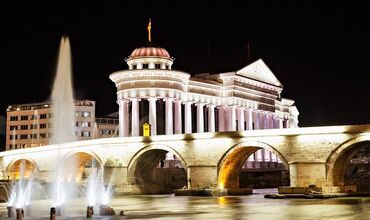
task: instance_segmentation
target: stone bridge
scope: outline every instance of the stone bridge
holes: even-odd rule
[[[186,173],[188,189],[215,188],[235,189],[239,187],[239,176],[243,162],[253,153],[259,149],[266,149],[275,153],[286,166],[289,172],[291,187],[306,187],[310,185],[332,188],[336,186],[343,186],[345,166],[356,152],[370,142],[370,125],[350,125],[346,126],[330,126],[246,131],[230,132],[201,133],[144,137],[109,138],[75,142],[2,152],[0,154],[0,161],[1,175],[5,179],[18,170],[20,161],[24,161],[37,171],[39,180],[48,182],[52,181],[56,168],[62,164],[64,168],[73,163],[68,159],[77,154],[75,167],[82,167],[92,158],[105,170],[114,169],[113,182],[116,186],[134,186],[138,178],[153,178],[151,174],[158,165],[159,159],[169,152],[175,155],[180,161]]]

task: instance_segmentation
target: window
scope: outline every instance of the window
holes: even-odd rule
[[[20,137],[20,139],[27,139],[27,136],[29,135],[25,134],[21,134]]]
[[[45,124],[40,124],[40,129],[44,129],[48,126],[45,126],[48,124],[43,123]]]
[[[81,127],[90,127],[90,122],[82,122],[81,125]]]
[[[22,115],[21,118],[21,120],[28,120],[28,116],[26,115]]]
[[[10,129],[11,131],[19,129],[18,128],[18,126],[10,126]]]
[[[37,139],[37,134],[31,134],[30,137],[32,139]]]
[[[21,125],[21,130],[27,130],[28,129],[28,125]]]
[[[10,119],[10,121],[18,121],[18,116],[11,116]]]
[[[155,64],[155,68],[158,69],[160,69],[160,64]]]
[[[90,132],[86,131],[82,132],[81,133],[81,137],[90,137]]]
[[[143,64],[143,69],[148,69],[148,64]]]
[[[47,118],[47,114],[41,114],[40,117],[40,119],[46,119]]]
[[[30,127],[30,129],[37,129],[37,124],[31,124]]]
[[[89,112],[83,112],[82,115],[84,117],[90,117],[91,113]]]
[[[134,69],[137,69],[137,66],[136,65],[132,65],[133,70]]]
[[[33,120],[37,119],[37,115],[31,115],[31,120]]]
[[[17,140],[17,135],[11,135],[10,134],[9,139],[13,140]]]
[[[40,138],[46,138],[46,133],[41,133],[40,136]]]

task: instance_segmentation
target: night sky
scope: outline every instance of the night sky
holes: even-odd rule
[[[1,82],[0,115],[6,115],[7,105],[47,101],[49,97],[54,77],[60,39],[63,34],[67,34],[70,39],[72,51],[75,98],[96,100],[97,105],[96,114],[101,116],[118,110],[115,84],[109,80],[109,73],[127,68],[124,58],[128,57],[133,50],[146,44],[147,40],[146,28],[148,20],[152,18],[152,40],[156,45],[166,48],[175,59],[173,68],[191,73],[236,71],[256,59],[261,57],[284,86],[282,97],[294,99],[299,111],[300,126],[338,125],[343,124],[370,124],[370,68],[369,55],[370,43],[368,9],[365,5],[350,5],[346,3],[325,4],[320,1],[313,3],[250,1],[225,1],[221,4],[185,1],[181,4],[177,1],[153,1],[149,3],[140,1],[136,4],[113,2],[96,4],[91,1],[78,5],[61,1],[58,5],[47,3],[2,3],[0,10],[1,37],[0,46]],[[250,58],[248,61],[247,50],[248,41],[250,45]]]

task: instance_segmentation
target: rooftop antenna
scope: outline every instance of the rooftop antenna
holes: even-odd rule
[[[148,40],[150,44],[151,42],[151,19],[150,17],[149,22],[147,27],[148,33]]]

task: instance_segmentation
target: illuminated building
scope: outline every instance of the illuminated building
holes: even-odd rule
[[[117,137],[118,135],[118,126],[119,122],[117,113],[113,113],[108,115],[99,117],[97,115],[95,119],[96,125],[95,132],[93,136],[93,138],[102,138]]]
[[[6,146],[6,150],[34,147],[46,145],[50,144],[50,139],[52,135],[51,131],[52,111],[50,103],[34,103],[30,104],[11,105],[7,107]],[[75,124],[73,127],[77,140],[84,140],[91,139],[93,133],[95,118],[95,101],[85,100],[75,101]]]
[[[174,60],[164,48],[148,45],[148,46],[135,49],[126,60],[129,69],[111,73],[110,78],[115,84],[117,88],[117,101],[119,105],[119,117],[120,123],[119,132],[121,137],[142,135],[142,125],[147,122],[151,125],[151,135],[211,132],[298,127],[298,111],[292,100],[279,97],[284,87],[282,85],[261,59],[256,61],[237,71],[215,74],[199,74],[192,76],[188,73],[171,69]]]
[[[193,75],[189,73],[171,69],[174,61],[166,49],[153,45],[150,36],[150,26],[148,26],[149,36],[149,44],[143,47],[136,48],[126,60],[129,69],[112,73],[109,78],[115,83],[117,90],[117,102],[119,106],[119,136],[123,137],[134,136],[142,136],[142,125],[148,122],[151,126],[151,135],[189,134],[193,133],[235,131],[263,129],[289,128],[298,127],[298,111],[292,100],[281,97],[283,86],[264,62],[260,59],[239,70],[215,74],[206,73]],[[268,155],[264,152],[257,152],[256,160],[271,158],[271,160],[277,160],[276,156]]]

